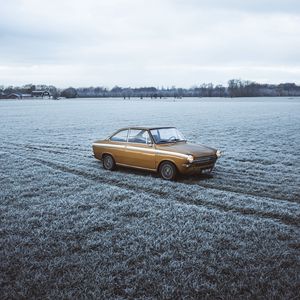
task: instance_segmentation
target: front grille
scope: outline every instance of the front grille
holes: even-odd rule
[[[211,164],[216,162],[216,157],[214,156],[207,156],[203,157],[199,157],[194,159],[193,164]]]

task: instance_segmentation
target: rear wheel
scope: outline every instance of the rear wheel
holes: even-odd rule
[[[173,163],[169,162],[166,161],[161,164],[159,168],[159,172],[162,178],[166,180],[174,180],[176,178],[177,172],[176,168]]]
[[[108,155],[104,155],[102,162],[103,162],[103,167],[107,170],[111,170],[111,171],[115,169],[116,165],[114,158],[110,155],[106,154]]]

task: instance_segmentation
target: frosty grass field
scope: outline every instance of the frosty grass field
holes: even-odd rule
[[[54,101],[46,100],[0,101],[0,150],[1,282],[1,298],[104,298],[163,298],[167,299],[212,297],[227,298],[276,298],[297,299],[300,288],[300,100],[283,98],[253,99],[223,99],[144,100],[84,99]],[[162,181],[156,174],[123,169],[113,172],[105,171],[100,162],[94,159],[91,152],[91,144],[95,139],[105,137],[120,127],[131,125],[150,125],[176,125],[190,141],[207,144],[222,150],[225,154],[217,163],[212,176],[185,177],[173,182]]]

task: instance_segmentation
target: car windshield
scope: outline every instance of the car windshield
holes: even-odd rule
[[[177,142],[186,141],[182,133],[175,128],[160,128],[156,129],[153,129],[150,131],[156,144],[169,143],[173,143]]]

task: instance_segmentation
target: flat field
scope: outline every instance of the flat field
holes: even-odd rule
[[[299,297],[300,281],[300,99],[277,98],[255,98],[247,99],[118,100],[112,99],[41,100],[0,101],[0,273],[1,299],[22,298],[54,298],[140,299],[253,298],[269,298],[295,299]],[[179,178],[176,182],[166,182],[154,174],[124,169],[112,172],[103,169],[101,163],[92,156],[91,145],[94,140],[107,136],[115,130],[128,125],[165,125],[178,127],[190,141],[206,144],[222,150],[225,154],[217,163],[212,175]]]

